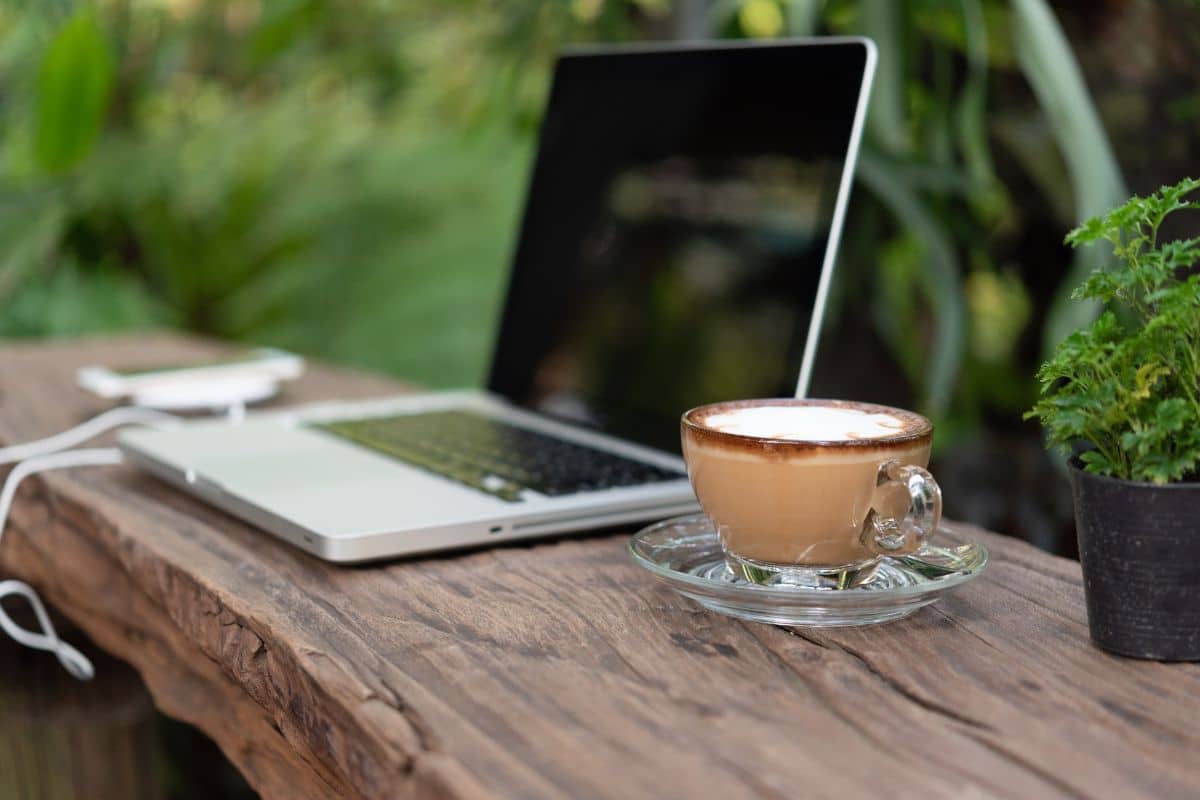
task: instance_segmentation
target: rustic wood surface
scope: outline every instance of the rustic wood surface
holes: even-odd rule
[[[331,567],[125,466],[43,475],[21,489],[0,554],[0,574],[24,577],[100,645],[139,670],[161,709],[208,732],[265,797],[1131,797],[1200,797],[1200,665],[1141,662],[1106,655],[1089,645],[1078,565],[992,533],[961,527],[991,548],[992,562],[984,577],[906,620],[871,628],[795,632],[718,617],[658,585],[628,561],[625,535],[592,536],[355,568]],[[213,354],[219,347],[195,339],[153,337],[0,346],[0,443],[50,434],[102,410],[102,404],[71,387],[73,370],[84,363],[154,364]],[[394,382],[316,367],[283,401],[373,396],[398,389]]]

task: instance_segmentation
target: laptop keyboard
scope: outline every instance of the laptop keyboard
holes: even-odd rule
[[[454,410],[330,422],[311,426],[372,450],[510,502],[520,501],[520,493],[527,489],[549,496],[562,496],[582,492],[673,480],[685,477],[684,472],[666,469],[494,419],[483,414]]]

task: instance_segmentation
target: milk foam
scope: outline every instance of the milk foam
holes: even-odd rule
[[[704,418],[702,424],[706,427],[728,433],[753,437],[803,441],[843,441],[892,437],[905,431],[906,425],[902,419],[887,413],[872,413],[856,408],[824,406],[798,406],[751,406],[715,412]]]

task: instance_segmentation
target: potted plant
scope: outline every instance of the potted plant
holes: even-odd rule
[[[1137,196],[1107,214],[1088,221],[1065,237],[1072,247],[1108,242],[1118,262],[1113,269],[1094,272],[1073,294],[1073,299],[1101,301],[1105,308],[1095,322],[1067,337],[1039,372],[1041,399],[1026,416],[1040,419],[1051,445],[1072,454],[1069,467],[1091,637],[1100,648],[1128,656],[1169,660],[1200,660],[1200,273],[1200,237],[1163,242],[1157,237],[1164,219],[1178,211],[1200,208],[1200,180],[1188,179],[1143,198]]]

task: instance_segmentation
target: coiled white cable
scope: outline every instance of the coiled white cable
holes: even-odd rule
[[[74,677],[81,680],[90,680],[94,674],[94,669],[89,659],[74,647],[60,639],[36,591],[26,583],[15,580],[0,581],[0,628],[21,645],[54,653],[64,668]],[[7,477],[0,495],[0,539],[2,539],[15,493],[22,480],[30,475],[49,470],[80,466],[108,465],[120,463],[123,458],[118,448],[96,448],[53,453],[27,459],[16,465]],[[41,630],[37,632],[23,628],[11,619],[1,603],[9,595],[24,596],[33,609]]]
[[[70,467],[112,465],[123,462],[121,451],[114,447],[66,450],[113,428],[131,424],[147,424],[157,427],[171,427],[180,423],[178,418],[166,413],[138,407],[119,407],[104,413],[80,425],[56,435],[32,442],[0,449],[0,465],[18,462],[9,473],[0,492],[0,540],[2,540],[8,517],[18,486],[28,476],[42,472]],[[0,628],[13,639],[24,646],[53,653],[67,672],[79,680],[90,680],[94,675],[94,668],[90,660],[74,647],[60,639],[37,592],[26,583],[16,580],[0,580]],[[33,609],[40,631],[34,631],[22,627],[12,620],[3,606],[3,599],[8,596],[23,596]]]

